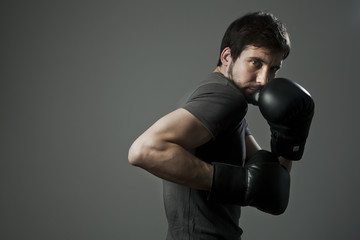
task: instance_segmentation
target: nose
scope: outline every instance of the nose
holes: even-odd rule
[[[268,81],[268,74],[267,70],[264,69],[262,70],[259,72],[258,72],[256,80],[256,83],[262,86],[266,84]]]

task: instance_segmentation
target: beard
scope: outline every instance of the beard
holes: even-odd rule
[[[230,64],[227,72],[229,80],[234,83],[234,84],[241,92],[245,98],[247,102],[251,103],[254,102],[254,94],[258,92],[261,88],[261,86],[254,85],[250,84],[242,86],[235,83],[235,82],[233,78],[233,67],[234,65],[232,61]]]
[[[234,65],[232,61],[230,64],[227,72],[228,76],[229,79],[234,82],[233,79],[233,65]]]

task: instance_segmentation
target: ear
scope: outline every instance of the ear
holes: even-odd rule
[[[222,63],[222,65],[226,67],[230,64],[232,60],[231,53],[231,49],[229,47],[225,47],[227,48],[224,48],[222,52],[221,51],[220,59]]]

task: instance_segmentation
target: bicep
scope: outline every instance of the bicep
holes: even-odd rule
[[[185,109],[180,108],[166,115],[160,119],[147,130],[143,135],[148,135],[155,139],[159,141],[172,143],[177,144],[181,146],[186,149],[193,149],[204,144],[209,141],[212,137],[210,133],[200,121],[193,115]]]

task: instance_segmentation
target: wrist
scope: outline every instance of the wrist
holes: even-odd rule
[[[278,157],[280,164],[285,167],[288,171],[290,173],[292,166],[292,161],[287,159],[280,156],[281,157]]]

